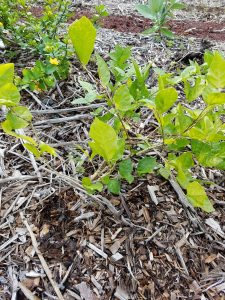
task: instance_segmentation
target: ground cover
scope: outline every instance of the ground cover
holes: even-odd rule
[[[90,151],[88,146],[90,126],[99,109],[105,109],[106,103],[97,102],[73,106],[71,102],[86,96],[78,80],[91,82],[97,78],[96,64],[92,59],[88,67],[89,72],[85,72],[74,55],[71,60],[70,76],[66,79],[59,80],[56,85],[44,92],[27,88],[21,91],[22,100],[30,109],[33,115],[33,126],[38,138],[57,150],[58,157],[48,156],[34,162],[18,141],[12,139],[1,132],[1,217],[0,298],[5,299],[61,299],[86,299],[223,299],[225,288],[225,256],[224,172],[216,168],[197,166],[194,171],[196,178],[215,184],[207,184],[206,191],[216,210],[210,214],[198,209],[194,209],[185,202],[186,196],[175,180],[168,180],[154,173],[141,177],[136,176],[131,185],[123,181],[120,195],[110,193],[106,190],[100,194],[88,194],[80,183],[81,177],[90,175],[97,172],[103,161],[97,157],[92,163],[81,150]],[[137,34],[150,25],[149,21],[133,15],[129,8],[135,4],[127,0],[119,4],[115,1],[106,3],[114,13],[101,23],[104,28],[99,28],[95,48],[104,59],[109,60],[109,53],[117,45],[132,46],[133,57],[142,65],[150,60],[157,67],[172,71],[187,67],[189,58],[202,62],[205,49],[223,50],[224,33],[223,12],[218,2],[218,21],[213,13],[213,23],[201,19],[195,23],[189,20],[175,20],[171,23],[180,35],[172,42],[165,39],[161,40],[154,36],[141,36]],[[156,131],[157,121],[149,111],[142,108],[140,123],[132,123],[129,135],[141,134],[157,139],[158,135]],[[29,61],[31,67],[36,58],[25,51],[12,46],[11,49],[1,49],[1,63],[9,62],[6,52],[10,50],[12,55],[10,62],[14,62],[19,74]],[[84,14],[90,17],[94,1],[88,1],[72,8],[76,13],[76,17],[72,16],[70,22]],[[147,154],[157,157],[157,152],[152,148]],[[196,2],[197,6],[189,7],[197,11],[200,4]],[[151,78],[150,87],[157,81]],[[197,100],[193,108],[200,108]],[[40,13],[39,5],[33,12]],[[211,8],[206,6],[207,13],[211,13]],[[53,282],[45,275],[50,273]],[[43,257],[47,265],[43,264]],[[56,297],[57,287],[59,292]]]

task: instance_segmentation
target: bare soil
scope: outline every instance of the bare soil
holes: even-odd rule
[[[219,41],[225,41],[225,22],[219,23],[214,22],[210,21],[202,22],[204,21],[182,20],[174,20],[167,23],[169,27],[176,35],[181,36],[188,36],[192,37],[212,40]],[[100,20],[100,25],[105,28],[115,30],[120,32],[133,33],[141,33],[152,26],[152,22],[149,20],[136,15],[127,16],[121,15],[110,15]],[[90,18],[93,17],[89,10],[81,10],[76,13],[74,17],[71,18],[71,22],[84,15]]]

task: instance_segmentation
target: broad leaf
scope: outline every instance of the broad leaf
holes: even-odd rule
[[[48,153],[53,156],[56,156],[56,152],[54,148],[50,146],[49,145],[42,142],[41,142],[39,147],[41,152],[41,154],[46,153]]]
[[[1,64],[0,67],[0,87],[8,83],[13,83],[14,73],[14,64],[10,63],[6,64]]]
[[[37,148],[38,147],[36,147],[33,145],[29,143],[23,143],[23,145],[24,147],[38,158],[42,155],[41,154]]]
[[[188,199],[194,207],[198,207],[205,211],[209,213],[214,211],[214,209],[211,203],[208,198],[206,193],[203,187],[196,181],[191,183],[187,186],[187,195]]]
[[[28,108],[23,106],[16,106],[18,107],[13,107],[12,110],[13,113],[20,118],[26,121],[31,121],[32,117],[32,115]]]
[[[132,101],[133,103],[133,98],[130,93],[128,87],[125,85],[121,85],[116,91],[114,95],[113,100],[115,104],[115,107],[119,110],[123,112],[125,112],[130,110],[133,108]]]
[[[217,51],[216,51],[210,65],[207,76],[208,81],[213,87],[220,88],[224,88],[225,86],[225,60],[221,54]]]
[[[103,189],[103,185],[99,182],[92,183],[91,179],[87,177],[84,177],[82,180],[82,184],[84,188],[85,188],[88,193],[92,194],[96,192],[96,191],[101,192]]]
[[[158,165],[155,158],[153,157],[145,157],[140,160],[139,161],[137,167],[137,172],[139,176],[143,175],[144,174],[152,173],[155,167],[159,166]]]
[[[20,101],[20,94],[17,88],[14,84],[10,83],[8,83],[0,87],[0,99],[7,100],[16,104]],[[12,106],[11,103],[10,106]]]
[[[139,13],[146,18],[148,18],[154,20],[156,19],[156,16],[149,6],[141,4],[135,6]]]
[[[175,88],[171,87],[165,89],[163,89],[158,92],[155,99],[156,108],[158,112],[162,114],[163,113],[169,110],[176,101],[178,97],[178,94]]]
[[[211,93],[204,96],[203,98],[205,102],[209,105],[218,105],[225,104],[225,93],[224,93],[214,92],[216,93]]]
[[[121,187],[120,185],[120,181],[116,179],[110,179],[110,180],[107,186],[108,186],[108,188],[109,192],[110,192],[116,195],[119,195]]]
[[[108,66],[104,60],[100,55],[96,54],[96,59],[98,67],[98,74],[102,84],[105,87],[107,87],[109,83],[110,79],[110,71],[108,67]]]
[[[90,59],[92,53],[94,49],[94,45],[96,37],[96,30],[92,23],[87,17],[83,16],[82,18],[76,21],[69,26],[69,30],[68,32],[73,44],[76,53],[79,59],[83,65],[87,65]]]
[[[191,102],[197,99],[202,93],[205,87],[206,87],[205,82],[202,82],[202,79],[199,77],[198,77],[195,82],[194,86],[189,82],[190,81],[184,80],[184,90],[187,100]]]
[[[119,173],[122,178],[126,179],[129,184],[130,184],[134,181],[134,177],[132,175],[133,168],[131,159],[127,159],[119,163]]]
[[[107,162],[110,162],[117,158],[118,153],[124,152],[123,151],[123,144],[121,148],[121,145],[120,140],[117,135],[115,130],[109,125],[101,121],[97,118],[96,117],[90,128],[90,130],[89,134],[93,141],[88,143],[92,149],[92,157],[93,157],[98,154],[99,155],[104,158]]]
[[[13,130],[18,129],[24,128],[28,126],[30,124],[27,121],[19,117],[15,114],[10,111],[7,115],[6,118],[10,123],[11,126]]]

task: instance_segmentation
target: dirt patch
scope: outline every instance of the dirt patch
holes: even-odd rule
[[[211,21],[207,21],[181,20],[173,20],[168,22],[168,25],[173,32],[177,35],[182,36],[192,36],[192,37],[208,39],[218,41],[225,41],[225,22],[221,22],[219,23]],[[134,14],[129,16],[111,14],[107,17],[103,18],[99,21],[99,25],[107,29],[115,30],[119,32],[136,33],[141,33],[145,30],[149,28],[153,25],[152,21]],[[70,18],[69,23],[83,16],[90,18],[92,18],[94,14],[90,9],[80,9]],[[33,7],[31,11],[36,17],[40,17],[44,10],[40,7]]]
[[[218,41],[225,41],[225,23],[207,22],[196,21],[190,20],[174,20],[167,23],[171,29],[176,35],[185,36],[192,36],[192,37],[208,39]],[[135,33],[141,33],[152,26],[151,20],[135,15],[128,16],[114,15],[110,15],[104,18],[99,22],[102,27],[109,29],[115,30],[120,32]],[[80,10],[70,19],[70,23],[84,15],[90,18],[94,15],[88,10]]]

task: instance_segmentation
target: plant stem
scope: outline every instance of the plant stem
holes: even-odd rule
[[[202,112],[201,110],[201,112],[197,118],[192,122],[193,123],[189,125],[181,134],[183,134],[190,130],[192,128],[200,121],[201,121],[202,118],[208,113],[211,108],[207,107],[206,106]]]

